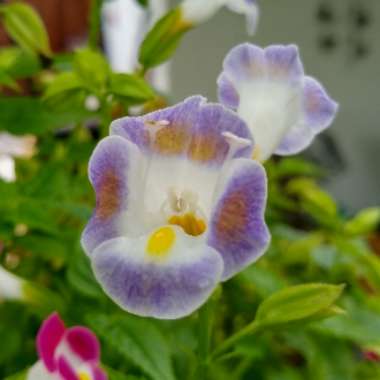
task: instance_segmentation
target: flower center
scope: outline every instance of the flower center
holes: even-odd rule
[[[176,237],[175,232],[171,226],[165,226],[158,229],[152,233],[148,241],[147,245],[146,250],[148,254],[154,257],[163,257],[169,252],[173,245]]]
[[[185,232],[190,235],[195,236],[201,235],[206,229],[206,224],[204,220],[200,218],[197,218],[194,214],[189,212],[182,215],[174,215],[169,218],[168,221],[169,224],[181,226]]]

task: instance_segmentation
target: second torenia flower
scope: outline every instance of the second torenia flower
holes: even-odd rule
[[[37,348],[40,360],[29,370],[26,379],[29,380],[107,380],[107,376],[99,366],[100,354],[100,345],[95,335],[87,328],[80,326],[66,328],[63,322],[57,313],[52,313],[43,323],[37,335]]]
[[[246,43],[233,48],[228,54],[224,61],[223,70],[218,80],[219,96],[221,102],[235,110],[248,124],[255,140],[254,158],[264,161],[274,153],[281,155],[288,155],[297,153],[306,148],[312,141],[316,135],[328,127],[334,119],[338,106],[329,96],[321,84],[311,77],[305,76],[297,47],[293,45],[286,46],[278,45],[273,45],[263,49],[254,45]]]
[[[193,97],[175,106],[140,117],[128,117],[115,121],[111,128],[111,135],[99,143],[90,161],[89,175],[96,192],[97,203],[95,213],[83,233],[82,244],[91,260],[95,274],[108,295],[125,310],[139,315],[170,319],[183,317],[191,313],[207,300],[219,281],[228,279],[263,254],[269,242],[269,233],[264,221],[264,212],[267,192],[265,172],[261,165],[249,158],[252,153],[252,140],[247,126],[237,115],[220,105],[206,103],[202,97]]]

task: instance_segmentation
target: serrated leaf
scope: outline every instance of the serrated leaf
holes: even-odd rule
[[[99,315],[88,317],[88,323],[94,330],[106,343],[112,349],[119,353],[137,366],[154,380],[173,380],[175,379],[171,362],[170,352],[168,344],[164,337],[156,327],[149,321],[145,319],[137,319],[126,314],[123,316],[115,316]]]
[[[9,35],[13,39],[22,47],[28,50],[35,51],[50,56],[51,52],[47,31],[38,13],[29,5],[19,2],[13,2],[8,4],[2,8],[3,23],[6,30]]]
[[[319,315],[328,309],[332,307],[343,291],[344,286],[340,285],[316,284],[304,284],[283,289],[273,294],[268,298],[262,302],[258,309],[255,321],[261,325],[278,325],[297,322]]]
[[[129,103],[134,104],[139,104],[154,98],[155,94],[151,87],[147,83],[144,79],[134,75],[120,73],[116,73],[111,75],[110,88],[110,92],[118,96],[125,98]]]
[[[153,27],[148,33],[143,42],[140,48],[139,55],[139,61],[145,69],[147,69],[158,65],[171,57],[178,45],[184,33],[190,29],[191,25],[183,21],[180,8],[175,8],[162,17]]]

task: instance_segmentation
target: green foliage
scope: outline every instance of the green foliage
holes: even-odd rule
[[[115,316],[111,318],[105,315],[98,315],[95,319],[92,315],[89,319],[89,324],[105,341],[114,351],[119,352],[124,359],[130,361],[141,369],[145,373],[155,380],[173,380],[175,379],[171,363],[171,356],[168,344],[161,332],[150,322],[146,320],[125,316]]]
[[[183,21],[180,8],[175,8],[169,12],[158,21],[148,33],[143,42],[140,48],[139,57],[139,61],[145,70],[158,65],[171,57],[175,50],[177,48],[182,37],[192,26]]]
[[[259,307],[256,316],[256,322],[263,326],[275,326],[304,320],[312,317],[327,316],[334,315],[335,310],[333,309],[335,301],[339,298],[344,287],[324,284],[304,284],[283,289],[273,294],[265,300]]]
[[[50,49],[48,35],[44,25],[37,12],[33,8],[26,4],[21,2],[13,2],[9,4],[1,6],[0,11],[0,16],[2,17],[4,26],[10,37],[16,41],[22,48],[49,56],[52,54]]]

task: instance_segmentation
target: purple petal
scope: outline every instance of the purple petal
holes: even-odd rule
[[[330,126],[336,115],[338,108],[338,104],[330,98],[323,86],[316,80],[310,77],[305,77],[304,90],[305,121],[317,134]]]
[[[111,126],[111,134],[118,135],[127,139],[135,144],[145,153],[152,153],[168,157],[184,157],[196,162],[208,165],[221,165],[228,152],[229,146],[221,132],[229,132],[235,135],[252,141],[251,133],[246,125],[237,115],[221,105],[207,104],[205,99],[199,96],[195,96],[187,99],[178,105],[148,114],[141,117],[128,117],[115,121]],[[237,153],[240,157],[250,155],[251,146]],[[148,132],[148,128],[159,128],[154,136]]]
[[[91,369],[92,371],[93,380],[107,380],[107,375],[102,369],[97,366],[94,365]]]
[[[253,160],[243,159],[232,160],[228,171],[224,174],[222,191],[216,202],[215,208],[211,219],[208,240],[208,244],[213,247],[222,255],[224,266],[223,280],[226,280],[234,275],[259,258],[267,249],[270,239],[270,235],[264,219],[267,194],[267,184],[265,171],[262,166]]]
[[[266,63],[264,51],[263,49],[254,45],[248,43],[244,43],[233,48],[227,55],[223,64],[224,71],[229,79],[237,85],[238,84],[245,81],[254,79],[265,75],[266,69]]]
[[[223,268],[222,260],[219,254],[213,249],[202,244],[180,248],[172,260],[161,262],[150,261],[146,259],[144,253],[139,250],[137,239],[118,238],[104,243],[95,250],[92,257],[93,267],[96,276],[105,291],[121,308],[134,314],[162,319],[174,319],[183,317],[191,313],[206,301],[219,281]]]
[[[133,178],[138,178],[138,169],[141,159],[136,147],[126,140],[118,136],[112,136],[106,138],[99,143],[92,155],[89,165],[89,176],[96,193],[96,208],[94,213],[83,233],[81,243],[86,253],[90,254],[93,249],[104,241],[121,235],[123,223],[123,219],[131,206],[128,201],[131,192],[138,192],[138,183],[131,183]]]
[[[77,326],[69,329],[67,331],[65,338],[66,341],[73,352],[84,361],[98,361],[100,356],[100,346],[97,338],[93,332],[86,328],[81,326]]]
[[[267,76],[272,80],[284,79],[289,80],[292,82],[299,82],[303,76],[304,72],[302,62],[301,62],[298,49],[296,45],[289,45],[285,46],[281,45],[270,45],[265,50],[265,54],[267,69]]]
[[[48,370],[53,373],[57,368],[57,364],[54,355],[55,355],[55,351],[62,338],[65,333],[65,326],[63,322],[57,313],[52,313],[43,323],[39,330],[37,337],[37,348],[39,356]]]
[[[297,154],[305,149],[311,144],[315,137],[315,133],[313,131],[309,126],[304,123],[299,123],[291,128],[287,134],[286,134],[281,142],[276,149],[275,154],[284,156]]]
[[[227,76],[224,72],[219,77],[217,81],[218,89],[218,96],[221,103],[230,108],[235,110],[239,107],[240,97],[233,83]]]

